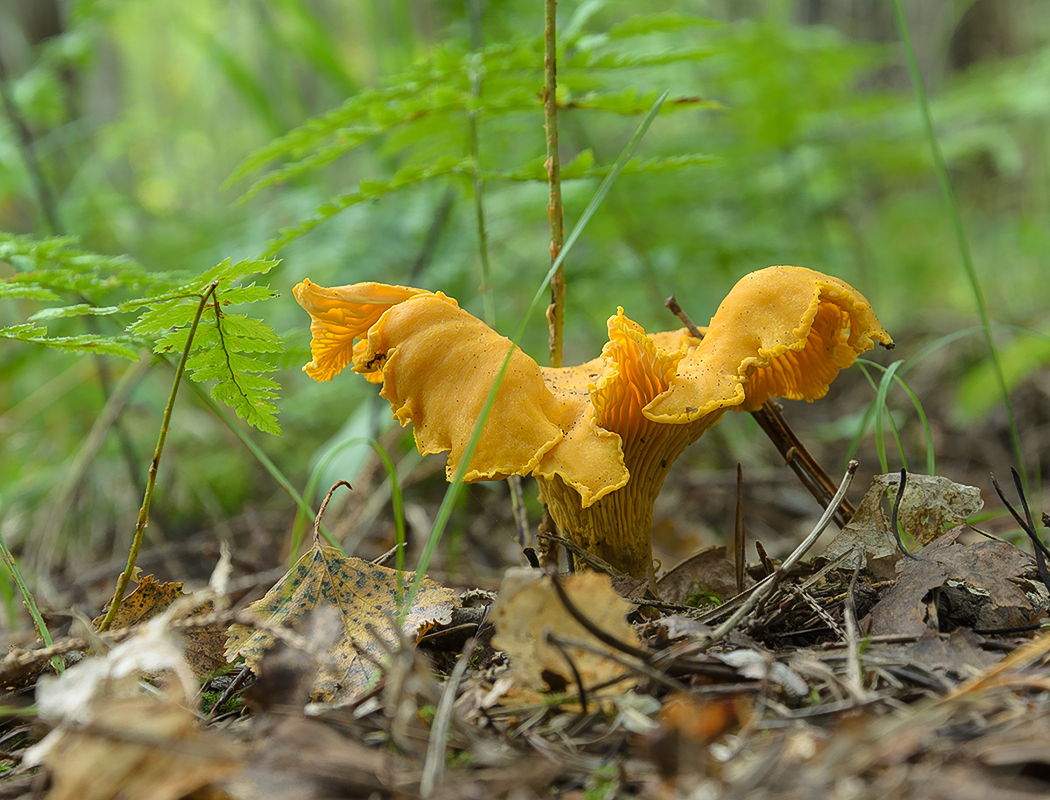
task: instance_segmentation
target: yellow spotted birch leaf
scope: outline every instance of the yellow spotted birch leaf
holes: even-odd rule
[[[391,649],[398,649],[398,599],[406,596],[416,573],[401,572],[344,555],[338,548],[314,545],[263,598],[249,606],[249,610],[272,625],[294,629],[313,608],[330,605],[338,610],[342,623],[338,637],[328,653],[329,657],[320,667],[311,696],[314,702],[345,703],[368,688],[377,676]],[[449,622],[452,610],[460,605],[458,593],[425,577],[402,625],[403,635],[412,641],[421,629]],[[256,672],[265,651],[273,645],[275,636],[263,630],[235,624],[230,628],[226,650],[228,661],[242,655],[247,665]]]
[[[151,573],[139,579],[138,584],[134,591],[124,598],[110,626],[113,630],[129,627],[147,621],[165,610],[177,599],[183,595],[183,584],[179,582],[160,582]],[[93,622],[93,626],[97,628],[105,616],[106,608]]]
[[[177,600],[185,596],[182,582],[164,582],[156,580],[151,573],[139,579],[136,589],[124,598],[110,626],[111,631],[141,624],[162,613]],[[221,626],[214,624],[201,627],[192,628],[184,632],[182,638],[186,659],[197,678],[208,675],[226,664],[223,655],[223,631]],[[200,617],[213,612],[213,604],[209,601],[193,609],[188,609],[177,618]],[[92,623],[96,630],[104,618],[107,607]]]

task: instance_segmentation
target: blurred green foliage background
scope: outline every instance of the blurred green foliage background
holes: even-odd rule
[[[236,261],[272,250],[282,263],[264,278],[280,295],[252,308],[285,339],[286,352],[276,356],[283,438],[248,433],[300,490],[332,443],[375,432],[389,416],[369,385],[349,377],[318,386],[297,370],[308,357],[308,324],[289,289],[306,276],[326,286],[371,279],[441,289],[481,316],[479,240],[472,175],[480,174],[497,328],[511,336],[549,264],[542,107],[542,3],[516,0],[429,3],[416,0],[182,0],[10,0],[0,6],[0,58],[5,102],[0,117],[0,230],[39,238],[70,234],[86,252],[129,256],[151,271],[202,271],[228,257]],[[659,92],[672,95],[641,145],[637,170],[623,174],[567,261],[566,363],[593,358],[605,339],[605,320],[619,306],[650,330],[675,327],[662,302],[671,293],[702,323],[741,274],[771,264],[800,264],[838,275],[863,291],[909,356],[930,340],[978,325],[974,301],[932,162],[889,2],[798,0],[664,0],[654,3],[565,0],[560,5],[559,121],[569,229]],[[1039,0],[908,0],[904,3],[937,130],[993,321],[1004,326],[995,333],[1010,387],[1037,380],[1050,355],[1050,137],[1050,7]],[[0,339],[0,532],[38,573],[118,555],[126,549],[172,372],[157,361],[138,374],[127,406],[70,485],[70,470],[129,363]],[[223,423],[187,389],[179,397],[154,511],[157,541],[171,541],[255,509],[289,526],[291,501]],[[961,341],[953,385],[929,384],[919,396],[960,426],[995,417],[1001,405],[979,334]],[[29,299],[0,299],[0,327],[19,324],[48,304]],[[840,458],[856,433],[860,412],[841,422],[817,420]],[[1036,416],[1024,432],[1029,467],[1038,471],[1046,419]],[[543,363],[547,328],[537,316],[522,346]],[[325,474],[342,478],[362,453],[344,449]],[[320,216],[325,221],[278,247],[280,231]],[[730,431],[721,435],[730,459],[755,457]],[[74,319],[50,324],[49,333],[88,329]],[[471,161],[470,118],[476,120],[478,163]],[[260,178],[273,182],[237,201]],[[0,279],[19,268],[0,261]]]

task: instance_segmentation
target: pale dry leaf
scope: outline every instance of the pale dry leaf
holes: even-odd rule
[[[964,523],[966,519],[983,508],[984,502],[977,487],[958,484],[944,477],[909,474],[899,510],[899,518],[902,528],[915,539],[919,545],[925,546],[955,526]],[[878,476],[890,487],[896,487],[899,481],[899,475]]]
[[[131,699],[113,699],[99,706],[94,719],[88,724],[66,730],[43,760],[50,769],[52,784],[47,797],[51,800],[110,800],[114,798],[150,798],[154,800],[175,800],[231,776],[240,767],[241,751],[228,737],[199,727],[196,716],[188,709],[170,700],[139,697]]]
[[[883,504],[895,497],[900,478],[899,472],[874,476],[871,486],[850,521],[824,551],[823,558],[829,562],[849,552],[840,566],[844,569],[865,568],[880,580],[894,577],[894,568],[901,555]],[[951,527],[959,524],[984,506],[978,488],[952,482],[944,477],[909,474],[898,514],[901,528],[921,546],[928,545]]]
[[[304,555],[264,597],[248,608],[258,616],[277,626],[295,628],[309,611],[318,606],[332,606],[338,610],[341,621],[339,636],[328,653],[327,663],[322,663],[311,696],[315,702],[342,703],[365,691],[378,675],[381,664],[388,660],[388,651],[397,649],[400,637],[397,627],[398,604],[407,594],[415,578],[415,573],[398,571],[346,556],[336,548],[317,545]],[[447,623],[460,601],[457,592],[424,577],[419,591],[401,626],[400,634],[414,640],[417,634],[432,625]],[[256,669],[263,654],[275,641],[272,633],[235,624],[230,628],[226,651],[228,661],[243,655],[248,666]]]
[[[183,655],[181,639],[169,629],[169,615],[165,614],[149,621],[130,639],[116,646],[103,658],[86,657],[58,676],[42,678],[38,683],[36,697],[40,720],[54,727],[49,734],[26,752],[24,763],[28,766],[45,763],[55,770],[67,770],[69,793],[54,795],[60,797],[76,797],[82,776],[67,756],[70,751],[69,741],[77,742],[76,750],[89,749],[94,734],[84,732],[105,725],[109,731],[104,737],[122,739],[124,731],[134,739],[167,735],[161,728],[142,727],[133,719],[112,714],[113,707],[130,708],[144,703],[151,708],[177,708],[195,724],[194,714],[178,705],[192,703],[198,689],[197,683]],[[176,681],[167,681],[165,698],[145,697],[140,681],[143,675],[175,676]],[[143,712],[143,718],[147,724],[153,715]],[[119,785],[110,795],[102,794],[98,797],[116,796]],[[168,796],[146,792],[145,796]]]
[[[845,570],[864,568],[880,579],[888,579],[894,576],[894,565],[902,557],[889,524],[889,520],[882,508],[886,485],[878,479],[889,477],[899,479],[899,475],[876,476],[850,521],[823,551],[822,557],[827,563],[843,557],[841,568]]]
[[[490,618],[496,628],[493,646],[507,653],[518,688],[540,693],[551,691],[575,692],[575,681],[565,655],[545,639],[547,630],[558,636],[584,641],[607,652],[615,652],[590,633],[566,611],[549,578],[529,569],[510,569],[506,574]],[[638,647],[638,637],[625,617],[634,607],[613,590],[608,576],[597,573],[582,573],[562,579],[563,586],[571,601],[594,625],[622,642]],[[566,646],[566,653],[575,666],[587,690],[618,677],[626,671],[624,666],[611,659],[574,646]],[[620,682],[605,692],[620,694],[629,683]]]
[[[73,665],[57,676],[43,676],[37,684],[36,698],[41,720],[52,725],[87,723],[97,716],[97,707],[104,702],[140,695],[138,685],[142,675],[162,673],[175,676],[187,702],[197,693],[197,684],[185,660],[180,637],[168,629],[166,619],[158,618],[149,622],[132,638],[116,646],[103,658],[86,658]]]

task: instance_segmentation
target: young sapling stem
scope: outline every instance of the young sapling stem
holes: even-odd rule
[[[135,565],[149,518],[149,510],[156,483],[156,478],[168,431],[175,400],[191,352],[196,331],[209,298],[214,299],[218,281],[213,281],[201,296],[176,372],[169,397],[165,407],[156,447],[150,466],[143,502],[138,515],[136,528],[125,569],[120,576],[112,599],[98,630],[102,632],[108,629],[120,608],[126,590],[134,571]]]
[[[558,139],[557,110],[556,16],[557,0],[544,0],[544,73],[545,79],[543,94],[547,157],[546,162],[549,190],[548,215],[551,233],[550,255],[552,265],[557,261],[564,243],[564,216],[560,180],[560,164]],[[559,264],[550,280],[551,302],[547,312],[549,329],[550,367],[562,367],[565,285],[563,266]]]

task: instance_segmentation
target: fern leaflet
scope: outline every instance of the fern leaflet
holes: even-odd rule
[[[253,303],[276,296],[269,288],[251,283],[242,286],[241,279],[270,271],[277,261],[248,258],[234,264],[229,258],[196,276],[185,273],[152,273],[130,259],[108,257],[79,250],[72,238],[35,239],[0,233],[0,257],[15,267],[15,273],[0,279],[0,298],[48,301],[71,299],[73,303],[40,309],[25,322],[0,327],[0,338],[11,339],[68,352],[102,354],[137,360],[143,347],[151,347],[154,353],[182,352],[199,304],[210,291],[212,295],[193,342],[188,372],[194,381],[216,381],[210,392],[214,398],[229,405],[242,419],[261,430],[279,435],[274,402],[280,386],[264,374],[275,368],[255,355],[281,353],[283,344],[275,332],[261,320],[227,311],[229,306]],[[67,317],[110,317],[122,330],[116,335],[50,335],[46,323],[68,325]]]

